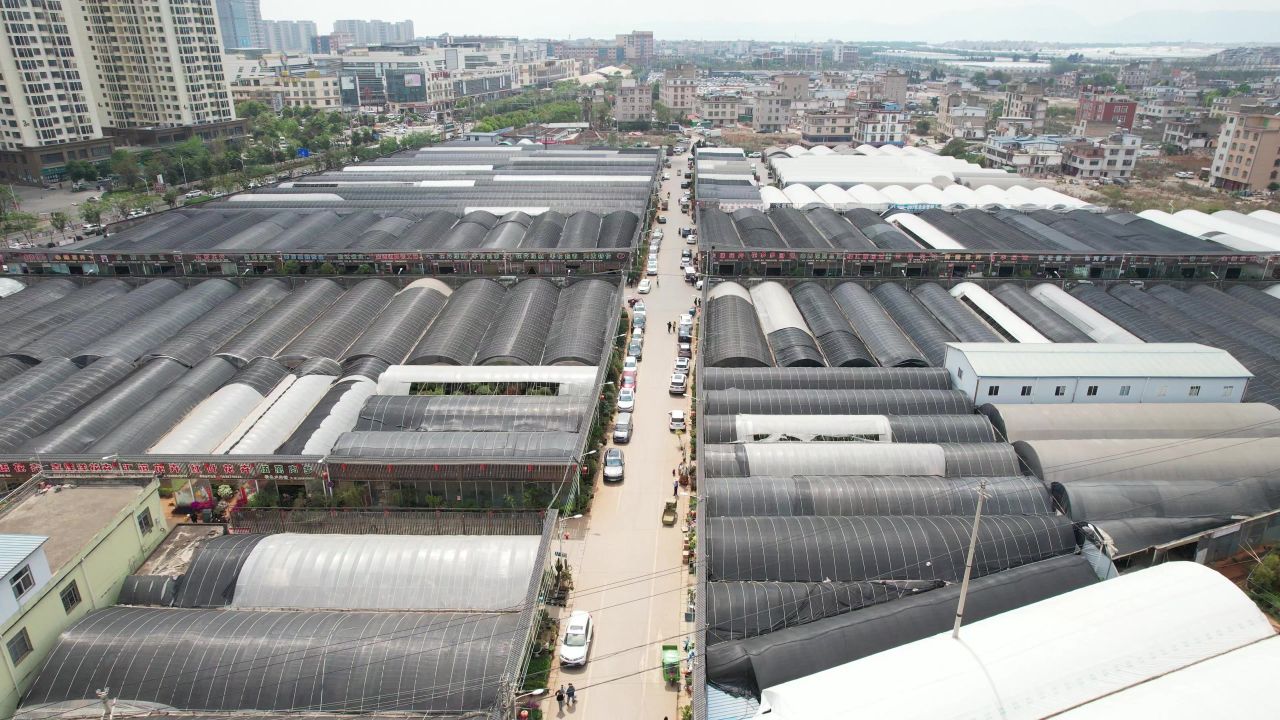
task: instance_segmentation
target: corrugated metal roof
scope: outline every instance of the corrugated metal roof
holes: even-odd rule
[[[1194,343],[1157,343],[1123,344],[1087,343],[1021,344],[995,343],[948,343],[948,354],[955,351],[964,353],[978,376],[997,377],[1037,376],[1042,377],[1188,377],[1250,378],[1254,375],[1226,351]]]
[[[0,576],[6,576],[25,561],[34,552],[50,539],[46,536],[19,534],[0,534]]]

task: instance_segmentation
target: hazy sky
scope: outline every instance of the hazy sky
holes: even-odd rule
[[[322,33],[331,29],[332,20],[356,18],[392,20],[413,19],[418,35],[455,34],[499,34],[526,37],[607,37],[634,29],[652,29],[659,39],[744,39],[790,41],[837,39],[856,41],[881,40],[918,40],[922,41],[1023,39],[1056,42],[1148,42],[1152,41],[1247,42],[1280,42],[1280,7],[1272,0],[1130,0],[1121,4],[1108,0],[1073,0],[1069,3],[1004,0],[919,0],[909,3],[852,3],[847,0],[806,0],[793,5],[775,0],[737,0],[733,2],[689,2],[685,0],[648,0],[642,3],[622,2],[542,3],[493,0],[472,3],[411,0],[378,0],[356,4],[345,0],[262,0],[262,15],[268,19],[315,19]]]

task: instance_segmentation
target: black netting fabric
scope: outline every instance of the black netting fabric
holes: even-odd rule
[[[479,346],[474,364],[487,365],[537,365],[542,357],[547,337],[555,316],[560,293],[559,289],[549,281],[541,279],[528,279],[518,283],[506,292],[495,319]]]
[[[467,365],[471,364],[488,328],[494,321],[507,291],[499,284],[490,280],[473,280],[461,286],[452,293],[446,306],[429,328],[423,338],[409,354],[406,362],[410,364],[434,364]]]
[[[1053,342],[1076,343],[1094,342],[1092,338],[1041,303],[1019,286],[1009,283],[1004,283],[991,289],[991,293],[1020,317]]]
[[[397,293],[385,308],[346,351],[343,355],[344,360],[365,357],[375,357],[392,364],[401,363],[448,302],[448,296],[438,288],[411,285]]]
[[[913,293],[930,312],[961,342],[1005,342],[1005,338],[989,326],[985,321],[936,283],[926,283],[915,288]]]
[[[707,367],[702,370],[704,390],[742,389],[779,390],[867,389],[890,390],[951,390],[950,374],[943,368],[826,368],[822,369],[802,368],[715,368]]]
[[[610,320],[610,314],[604,310],[616,303],[616,286],[602,280],[591,279],[576,281],[562,289],[546,339],[540,365],[597,365],[601,360],[605,351],[607,326]]]
[[[947,343],[956,341],[955,335],[945,328],[920,302],[917,298],[900,285],[892,283],[885,283],[875,288],[872,294],[885,310],[916,346],[920,348],[931,365],[941,368],[944,364]]]
[[[1048,493],[1042,483],[1029,476],[970,477],[838,475],[818,476],[752,476],[732,478],[706,478],[701,509],[711,517],[751,517],[911,515],[968,515],[975,512],[981,483],[986,482],[984,512],[996,515],[1047,514],[1052,512]]]
[[[858,335],[875,357],[879,365],[887,367],[922,367],[928,365],[927,360],[889,316],[884,309],[866,289],[855,283],[847,282],[839,285],[832,291],[832,297],[840,307]]]

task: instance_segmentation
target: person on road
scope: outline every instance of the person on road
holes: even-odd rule
[[[679,483],[678,479],[677,481],[673,481],[673,497],[678,497]]]
[[[563,685],[556,691],[556,698],[558,705],[559,710],[562,712],[564,708],[566,696],[565,689]]]
[[[570,707],[576,706],[576,690],[573,684],[571,682],[568,686],[566,694],[568,703]]]

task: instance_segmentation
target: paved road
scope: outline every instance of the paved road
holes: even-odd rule
[[[688,696],[674,686],[665,686],[657,669],[662,640],[679,644],[691,626],[683,622],[687,588],[694,579],[681,564],[682,535],[679,526],[666,528],[659,523],[664,502],[672,497],[672,470],[682,461],[681,437],[666,429],[670,409],[689,409],[688,399],[669,395],[669,380],[676,355],[676,335],[666,333],[666,321],[675,320],[691,306],[695,290],[682,280],[681,251],[689,247],[679,235],[679,228],[692,225],[692,219],[678,209],[679,183],[686,165],[686,155],[672,158],[671,180],[663,183],[662,194],[672,192],[664,237],[659,254],[659,274],[651,294],[642,297],[647,306],[648,328],[638,375],[638,391],[633,439],[622,447],[626,457],[626,480],[598,488],[590,514],[579,521],[583,540],[564,543],[574,569],[577,592],[561,616],[577,608],[591,611],[598,627],[586,668],[564,669],[552,676],[552,687],[570,683],[581,689],[577,705],[558,713],[554,698],[543,704],[550,717],[657,720],[678,718],[678,703],[687,704]],[[687,494],[680,496],[681,521],[687,506]]]

